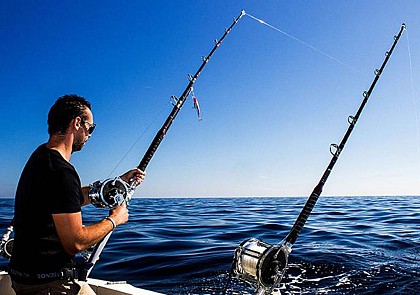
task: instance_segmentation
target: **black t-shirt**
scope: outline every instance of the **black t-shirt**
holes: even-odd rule
[[[13,253],[10,263],[10,268],[17,271],[32,274],[56,272],[70,263],[73,257],[65,252],[60,241],[51,214],[62,213],[75,213],[81,211],[81,205],[84,200],[79,177],[74,167],[62,157],[56,150],[48,149],[45,144],[37,148],[29,159],[21,175],[18,185],[15,198],[14,237]],[[25,283],[21,278],[12,276],[15,281]]]

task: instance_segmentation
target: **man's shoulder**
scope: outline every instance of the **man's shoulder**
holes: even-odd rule
[[[57,181],[61,179],[64,181],[71,179],[77,179],[78,175],[76,169],[68,162],[64,159],[58,151],[51,149],[47,148],[45,144],[38,147],[32,154],[26,165],[24,170],[26,171],[25,175],[31,175],[37,178],[41,177],[45,177],[48,179],[54,178]]]

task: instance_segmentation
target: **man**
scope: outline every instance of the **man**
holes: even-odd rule
[[[74,268],[73,258],[76,254],[95,245],[117,226],[127,222],[129,215],[125,203],[110,211],[108,216],[96,223],[88,226],[83,226],[81,211],[82,206],[90,203],[88,195],[90,187],[81,187],[80,179],[75,169],[70,163],[70,159],[73,152],[81,150],[91,135],[95,127],[90,103],[82,97],[75,95],[66,95],[59,98],[51,108],[48,115],[48,132],[50,136],[48,142],[38,147],[30,157],[21,175],[15,196],[14,239],[13,251],[9,267],[13,287],[18,295],[31,294],[95,294],[86,282],[79,281],[70,274],[56,276],[65,270]],[[127,182],[134,182],[137,186],[143,181],[145,173],[137,169],[133,169],[122,175],[121,179]]]

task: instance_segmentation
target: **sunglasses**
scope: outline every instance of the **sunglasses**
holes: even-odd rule
[[[86,121],[82,119],[81,122],[82,124],[86,124],[88,125],[88,129],[87,130],[89,135],[91,135],[93,132],[96,126],[96,124],[95,123],[91,123],[87,122]]]

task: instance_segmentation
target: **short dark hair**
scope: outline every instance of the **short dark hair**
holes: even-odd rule
[[[79,116],[83,119],[87,119],[84,114],[85,109],[87,108],[91,110],[91,106],[90,102],[83,97],[79,96],[75,94],[70,94],[59,97],[51,108],[48,114],[48,132],[50,135],[58,133],[65,134],[68,128],[71,121],[75,118]]]

